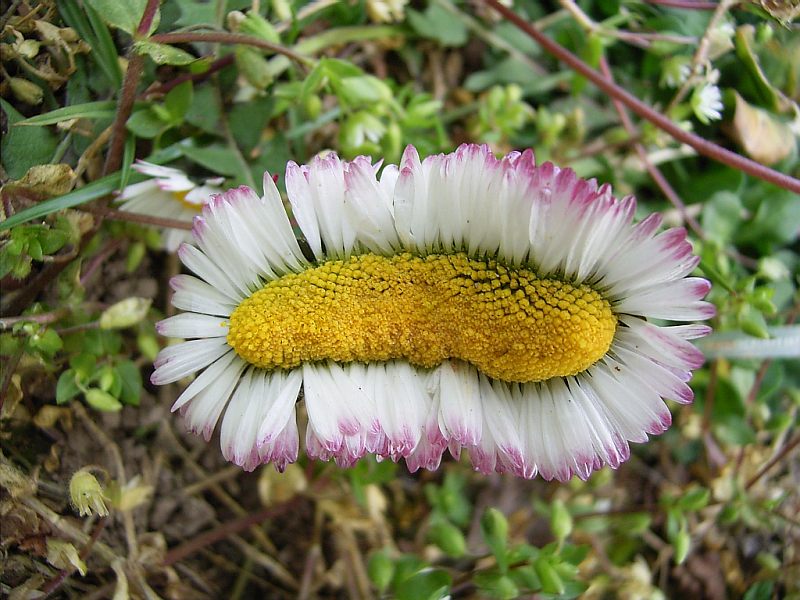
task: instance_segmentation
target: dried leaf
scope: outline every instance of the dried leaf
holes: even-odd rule
[[[51,538],[47,540],[47,560],[54,566],[60,569],[77,569],[81,576],[85,575],[87,568],[85,563],[80,557],[76,548],[71,543]]]
[[[735,98],[735,111],[733,120],[728,129],[729,135],[742,146],[745,152],[755,160],[763,164],[772,165],[786,158],[793,150],[796,144],[795,137],[789,125],[778,120],[765,110],[752,106],[743,99],[738,93],[734,92]]]

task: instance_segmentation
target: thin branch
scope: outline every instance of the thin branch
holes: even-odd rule
[[[192,224],[185,221],[142,214],[108,208],[98,209],[89,209],[84,207],[83,210],[102,217],[104,219],[144,224],[168,228],[185,230],[190,231],[192,228]]]
[[[164,557],[163,566],[170,566],[182,560],[193,553],[224,539],[231,535],[242,531],[269,518],[275,517],[289,510],[295,504],[295,497],[278,505],[265,508],[259,511],[225,523],[216,528],[199,535],[168,551]]]
[[[208,43],[241,44],[248,45],[271,51],[277,54],[281,54],[301,64],[308,65],[313,65],[315,61],[284,46],[272,43],[257,37],[235,33],[217,32],[188,32],[184,33],[167,33],[154,35],[149,40],[156,43],[169,44],[192,43]]]
[[[799,435],[789,442],[752,477],[745,485],[745,490],[748,490],[770,470],[800,444],[800,435]]]
[[[185,81],[199,82],[204,80],[214,73],[225,68],[233,63],[235,59],[235,55],[231,53],[226,55],[210,64],[207,70],[201,73],[186,73],[175,78],[167,82],[161,83],[147,93],[156,93],[165,94]]]
[[[5,358],[2,362],[2,368],[0,371],[2,374],[2,378],[0,381],[0,413],[2,411],[12,379],[23,353],[22,348],[18,348],[12,355]]]
[[[705,234],[699,223],[688,212],[685,204],[660,171],[651,161],[643,144],[638,141],[634,143],[634,148],[643,164],[651,177],[680,214],[682,219],[701,239],[705,239]],[[639,138],[639,133],[629,116],[623,104],[619,100],[613,99],[612,102],[628,135],[635,139]],[[613,75],[605,58],[601,57],[600,64],[601,72],[613,83]]]
[[[49,324],[60,320],[71,313],[71,308],[63,307],[49,312],[32,315],[25,315],[10,317],[0,318],[0,330],[5,330],[10,328],[15,324],[23,322],[34,322],[43,325]]]
[[[649,4],[665,6],[671,8],[695,10],[714,10],[718,7],[718,2],[714,2],[699,0],[645,0],[645,2]]]
[[[537,42],[546,51],[592,82],[603,91],[623,103],[636,114],[652,123],[676,139],[694,148],[697,152],[733,168],[783,188],[800,194],[800,180],[774,170],[682,129],[675,123],[608,79],[556,42],[544,35],[517,14],[496,0],[483,0],[489,5]]]
[[[103,171],[104,175],[117,171],[121,165],[126,136],[126,123],[132,112],[136,96],[136,89],[143,71],[144,59],[141,55],[136,54],[129,59],[122,87],[121,94],[112,128],[112,135],[109,149]]]
[[[160,4],[160,0],[148,0],[147,4],[143,13],[136,31],[137,36],[142,37],[147,36],[151,28],[154,19]]]

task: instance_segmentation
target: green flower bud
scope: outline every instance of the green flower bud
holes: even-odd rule
[[[43,90],[37,85],[25,79],[16,77],[10,77],[9,82],[13,95],[21,101],[31,105],[37,105],[41,103],[43,99]]]
[[[107,516],[109,513],[105,503],[105,497],[103,489],[94,475],[85,469],[81,469],[72,476],[69,487],[71,501],[78,511],[80,516],[90,516],[95,512],[100,516]]]

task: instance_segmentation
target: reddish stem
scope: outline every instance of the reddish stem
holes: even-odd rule
[[[710,2],[699,0],[644,0],[650,4],[660,5],[672,8],[695,10],[715,10],[718,5],[716,2]]]
[[[150,37],[150,41],[157,43],[168,44],[193,43],[211,43],[240,44],[252,46],[284,55],[297,62],[306,64],[313,63],[312,59],[302,55],[284,46],[272,43],[257,37],[235,33],[219,32],[180,32],[159,34]]]
[[[189,81],[198,82],[206,79],[215,72],[223,69],[232,64],[235,59],[235,55],[231,53],[211,63],[206,71],[199,73],[185,73],[167,82],[159,84],[153,91],[161,94],[165,94],[182,83]]]
[[[556,42],[547,37],[524,19],[496,0],[483,0],[490,6],[505,17],[540,45],[546,51],[592,82],[604,92],[623,103],[636,114],[652,123],[676,139],[691,146],[699,153],[733,168],[783,188],[800,194],[800,180],[774,170],[682,129],[675,123],[608,79]]]
[[[138,37],[144,37],[148,34],[153,22],[155,16],[159,8],[160,0],[148,0],[147,4],[139,23],[136,33]]]
[[[650,161],[645,148],[641,142],[635,141],[634,148],[649,174],[664,194],[680,213],[683,220],[701,239],[705,239],[705,233],[700,225],[687,211],[684,203],[658,168]],[[624,106],[619,100],[614,99],[612,101],[624,127],[632,139],[636,139],[639,135]],[[601,57],[600,62],[601,72],[613,83],[613,75],[605,57]]]
[[[748,490],[771,469],[800,444],[800,435],[799,435],[789,442],[770,460],[745,484],[745,489]]]
[[[136,96],[136,90],[143,70],[144,58],[138,54],[130,57],[123,82],[121,94],[112,128],[111,141],[103,171],[104,175],[117,171],[121,165],[126,135],[126,123],[132,112]]]
[[[199,535],[192,539],[168,551],[164,557],[163,566],[170,566],[180,561],[199,550],[244,530],[269,518],[277,516],[289,510],[297,499],[293,498],[276,506],[265,508],[257,512],[223,524],[214,529]]]

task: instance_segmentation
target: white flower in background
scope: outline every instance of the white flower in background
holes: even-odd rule
[[[376,23],[389,23],[401,21],[405,18],[405,6],[409,0],[367,0],[366,5],[367,12],[371,20]]]
[[[362,155],[349,163],[332,154],[302,166],[289,162],[286,174],[287,196],[309,252],[302,252],[272,178],[265,176],[263,197],[244,186],[214,197],[194,224],[195,245],[183,244],[177,254],[194,275],[179,275],[172,279],[173,305],[185,312],[156,325],[162,336],[193,339],[161,350],[151,381],[161,386],[201,372],[174,403],[190,429],[209,439],[221,417],[222,455],[248,470],[272,461],[279,470],[298,458],[300,439],[295,405],[302,386],[306,413],[305,448],[310,457],[348,466],[367,453],[406,462],[410,470],[437,468],[446,448],[456,457],[466,448],[476,470],[564,480],[576,475],[583,478],[604,465],[616,467],[630,456],[629,442],[643,442],[669,427],[672,416],[663,399],[691,403],[690,372],[702,364],[704,356],[688,341],[709,333],[705,325],[660,323],[711,318],[715,307],[702,300],[711,285],[704,279],[686,276],[699,264],[682,228],[657,233],[662,219],[654,213],[634,226],[635,199],[616,199],[609,188],[548,163],[536,165],[531,150],[497,159],[487,146],[463,145],[455,153],[421,158],[408,146],[399,165],[387,165],[378,179],[378,166]]]
[[[201,211],[203,206],[209,201],[212,194],[218,194],[223,191],[219,186],[224,178],[207,179],[203,185],[195,184],[182,170],[153,164],[139,160],[133,165],[133,169],[154,178],[125,187],[118,198],[122,203],[120,209],[126,211],[158,217],[178,220],[190,223]],[[182,242],[192,241],[191,232],[185,230],[166,228],[162,235],[162,244],[167,251],[174,252]]]
[[[695,88],[691,100],[691,105],[696,117],[704,124],[708,124],[712,121],[721,119],[723,107],[721,92],[718,86],[712,83],[705,83]]]
[[[714,60],[725,54],[734,48],[733,38],[735,34],[734,24],[727,22],[720,23],[709,32],[709,46],[707,56],[709,60]]]

